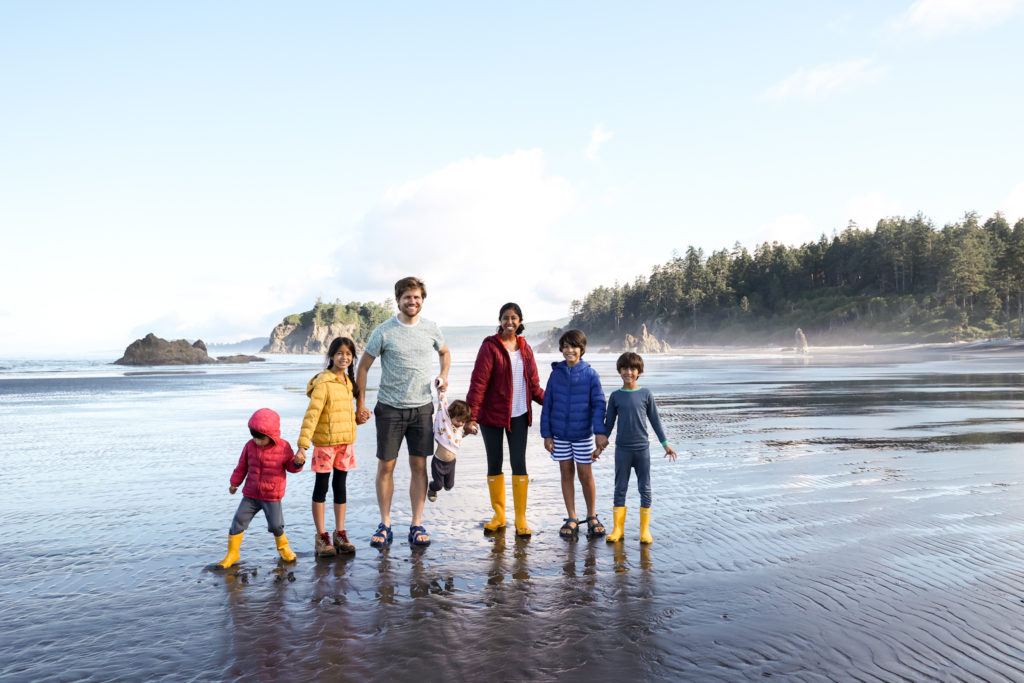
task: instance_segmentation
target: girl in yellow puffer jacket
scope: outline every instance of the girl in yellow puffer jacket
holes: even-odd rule
[[[357,421],[354,406],[357,391],[353,368],[356,349],[353,341],[345,336],[333,339],[327,354],[327,368],[309,381],[307,391],[310,401],[303,420],[298,441],[298,452],[304,456],[307,448],[313,444],[312,467],[316,477],[312,498],[312,513],[316,530],[315,549],[318,557],[355,553],[355,548],[348,540],[345,525],[347,472],[356,466],[354,449]],[[326,494],[329,482],[332,484],[336,528],[331,536],[327,534],[324,524]]]

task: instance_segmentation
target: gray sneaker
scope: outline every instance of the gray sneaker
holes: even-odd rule
[[[325,532],[315,536],[315,553],[317,557],[332,557],[337,553],[329,535]]]

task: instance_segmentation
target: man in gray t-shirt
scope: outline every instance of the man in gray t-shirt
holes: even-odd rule
[[[408,541],[417,545],[428,545],[431,539],[421,523],[428,482],[426,462],[433,451],[431,384],[433,380],[432,363],[435,352],[440,360],[439,389],[446,390],[451,357],[439,327],[434,323],[419,316],[426,293],[425,284],[414,276],[397,281],[394,289],[399,313],[373,330],[358,365],[357,376],[357,418],[362,424],[372,415],[365,404],[367,374],[376,358],[381,357],[382,369],[376,405],[373,411],[376,425],[378,466],[376,480],[376,489],[381,521],[371,540],[371,545],[378,547],[389,545],[392,540],[390,511],[394,488],[393,474],[402,440],[407,443],[411,473],[410,490],[412,517]]]

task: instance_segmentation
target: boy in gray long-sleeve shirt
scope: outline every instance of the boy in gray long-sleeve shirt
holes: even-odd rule
[[[608,542],[615,542],[622,539],[626,512],[625,501],[631,469],[636,471],[641,503],[640,543],[651,543],[653,539],[649,530],[651,499],[649,438],[647,428],[648,421],[665,449],[665,456],[673,461],[678,457],[669,444],[661,424],[653,396],[649,389],[638,387],[637,382],[644,366],[641,355],[631,352],[625,352],[617,359],[616,368],[623,381],[623,387],[613,392],[608,400],[605,422],[606,434],[610,435],[617,418],[619,422],[615,445],[614,531],[606,537]]]

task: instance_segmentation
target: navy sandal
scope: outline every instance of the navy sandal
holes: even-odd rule
[[[373,535],[372,534],[370,545],[379,548],[389,546],[393,540],[393,535],[390,527],[382,523],[381,522]],[[375,540],[379,538],[384,540]]]
[[[408,543],[419,546],[426,546],[430,545],[431,541],[428,534],[423,526],[411,526],[408,537]],[[428,539],[424,541],[417,540],[419,536],[428,536]]]
[[[566,540],[575,540],[578,536],[578,519],[569,517],[564,518],[564,523],[559,531],[561,537]]]
[[[598,538],[604,536],[606,533],[606,529],[596,515],[585,518],[588,525],[587,538]]]

